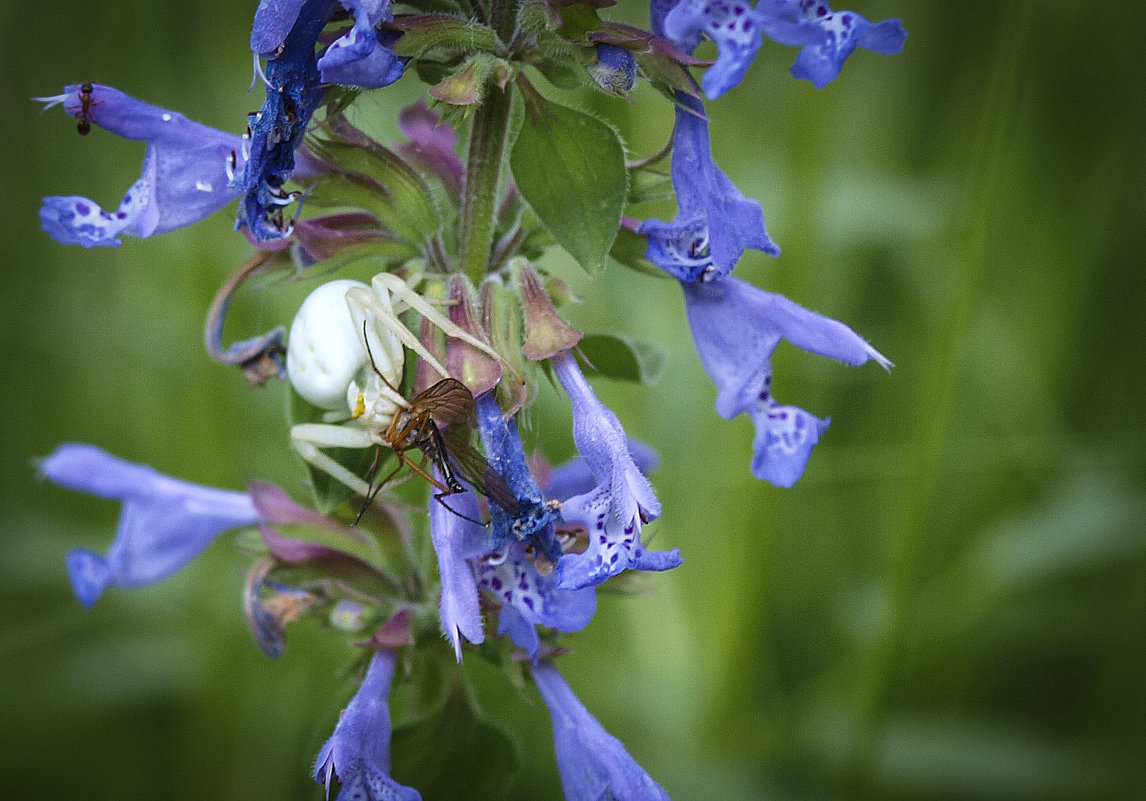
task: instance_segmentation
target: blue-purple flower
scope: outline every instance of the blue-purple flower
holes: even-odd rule
[[[661,571],[673,568],[683,563],[678,551],[652,552],[645,549],[641,539],[642,525],[660,515],[661,507],[648,481],[637,467],[629,451],[624,431],[616,415],[599,401],[587,382],[570,350],[553,357],[554,372],[571,400],[573,415],[573,437],[579,452],[597,483],[592,490],[565,500],[562,512],[566,521],[585,525],[589,535],[589,545],[583,553],[564,555],[558,564],[559,587],[574,589],[595,586],[626,569]]]
[[[555,563],[563,553],[560,543],[556,537],[554,525],[561,515],[550,505],[545,503],[542,493],[528,467],[515,419],[505,419],[492,392],[484,392],[476,400],[477,423],[484,451],[491,467],[504,479],[517,502],[518,509],[512,512],[495,503],[490,504],[491,530],[487,551],[500,551],[512,544],[519,543],[532,548],[540,557]]]
[[[746,0],[681,0],[663,17],[663,35],[690,53],[705,35],[718,45],[718,58],[701,80],[706,94],[712,100],[738,84],[762,43],[763,35],[782,44],[803,46],[791,71],[794,77],[808,80],[821,89],[837,77],[844,62],[858,46],[882,54],[894,54],[902,50],[907,35],[898,19],[891,19],[874,24],[852,11],[833,12],[827,3],[816,0],[760,0],[754,9]]]
[[[691,332],[701,361],[718,389],[716,411],[727,420],[748,412],[756,426],[752,474],[781,487],[791,487],[802,474],[813,446],[829,424],[796,407],[780,405],[771,394],[772,371],[769,357],[783,338],[801,348],[857,367],[872,359],[887,369],[893,365],[846,325],[806,310],[781,295],[766,292],[731,276],[715,283],[681,283]]]
[[[115,540],[104,557],[82,548],[71,551],[66,559],[75,594],[84,606],[90,608],[107,586],[139,587],[165,579],[189,563],[224,531],[259,522],[259,515],[249,494],[200,486],[166,476],[147,466],[123,461],[94,446],[83,444],[63,444],[39,463],[40,473],[57,484],[124,502]]]
[[[336,775],[343,786],[337,798],[341,801],[420,801],[421,797],[416,790],[400,784],[390,777],[390,749],[391,729],[388,696],[395,669],[396,657],[393,651],[384,649],[375,651],[360,688],[341,715],[333,733],[321,749],[316,761],[314,774],[316,782],[324,784],[328,795],[332,778]]]
[[[718,58],[701,79],[707,98],[715,99],[739,83],[760,47],[765,36],[787,45],[807,45],[821,43],[826,36],[815,26],[761,12],[760,7],[752,8],[746,0],[682,0],[664,16],[664,36],[690,54],[699,44],[703,34],[718,45]]]
[[[387,86],[402,75],[403,65],[389,48],[398,36],[390,33],[380,42],[375,27],[394,18],[388,0],[268,0],[262,0],[256,11],[250,42],[253,53],[268,59],[265,71],[266,97],[262,109],[250,117],[249,161],[245,170],[233,181],[244,197],[239,210],[238,226],[245,227],[256,242],[266,242],[290,235],[294,222],[286,218],[285,209],[302,198],[301,193],[286,192],[282,186],[295,175],[296,152],[302,144],[311,117],[325,94],[325,85],[333,83],[371,88]],[[315,49],[320,35],[340,3],[355,18],[351,29],[316,57]]]
[[[488,534],[484,527],[474,522],[480,515],[476,498],[471,491],[449,495],[449,508],[432,496],[429,503],[430,530],[432,542],[437,556],[441,585],[440,620],[442,631],[453,645],[457,660],[461,661],[461,642],[463,637],[474,644],[483,643],[484,636],[478,591],[473,564],[487,552]]]
[[[402,63],[390,48],[398,34],[388,33],[388,41],[379,42],[376,27],[393,19],[390,0],[340,0],[341,5],[351,14],[354,20],[352,28],[332,43],[318,60],[317,64],[322,82],[367,88],[381,88],[389,85],[402,76],[404,67]]]
[[[859,47],[876,53],[888,55],[899,53],[903,48],[907,34],[899,19],[889,19],[876,23],[871,23],[857,13],[850,11],[833,12],[827,3],[816,0],[762,0],[756,8],[778,19],[798,23],[803,27],[816,28],[823,34],[823,41],[809,43],[802,49],[790,71],[794,77],[810,81],[818,88],[823,88],[838,76],[846,59]]]
[[[114,88],[98,84],[72,84],[61,95],[35,99],[46,103],[45,109],[58,104],[82,126],[94,124],[127,139],[147,142],[141,177],[126,193],[116,211],[109,213],[88,198],[77,196],[45,197],[40,213],[42,228],[58,242],[85,246],[120,246],[120,234],[128,234],[143,238],[187,226],[213,213],[236,197],[238,191],[229,185],[229,176],[245,165],[241,138],[190,120],[178,113],[146,104]]]
[[[553,725],[556,755],[566,801],[602,801],[609,798],[618,801],[668,801],[668,794],[634,760],[618,739],[609,734],[576,697],[556,668],[550,662],[543,662],[532,669],[533,679],[550,711]]]
[[[708,125],[702,102],[693,97],[678,91],[671,172],[678,208],[677,215],[670,224],[652,218],[640,226],[639,232],[647,236],[649,244],[647,258],[680,281],[706,281],[719,279],[732,271],[746,248],[753,248],[774,256],[779,256],[779,249],[767,234],[762,210],[759,202],[745,197],[716,164],[711,153]]]
[[[493,595],[503,605],[499,617],[498,635],[507,635],[536,662],[539,655],[540,639],[535,626],[540,625],[566,632],[577,631],[588,625],[596,610],[596,595],[593,587],[567,588],[560,586],[557,573],[550,570],[543,574],[523,543],[513,543],[500,552],[491,555],[476,564],[479,586]]]

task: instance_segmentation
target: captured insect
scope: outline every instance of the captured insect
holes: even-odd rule
[[[399,459],[399,465],[383,480],[375,484],[359,513],[359,519],[380,490],[406,465],[433,485],[438,491],[434,498],[453,511],[442,498],[466,490],[458,480],[459,474],[480,494],[485,495],[512,515],[520,514],[520,506],[507,482],[465,438],[447,427],[457,422],[472,427],[475,419],[475,404],[472,394],[461,382],[453,378],[445,378],[410,399],[408,408],[400,410],[393,418],[382,438]],[[404,455],[412,448],[419,449],[439,476],[440,480]]]
[[[370,501],[394,474],[374,485],[337,462],[321,449],[388,447],[399,457],[398,469],[405,465],[434,484],[440,497],[464,491],[458,476],[513,515],[518,511],[518,503],[507,483],[466,440],[447,427],[454,423],[474,421],[474,400],[466,386],[453,378],[397,316],[410,307],[449,336],[463,341],[504,363],[495,351],[441,314],[399,277],[388,273],[376,274],[370,287],[354,280],[335,280],[316,288],[304,302],[292,324],[287,351],[287,373],[298,394],[317,407],[329,410],[322,423],[297,424],[291,428],[292,444],[305,460]],[[443,379],[408,401],[398,390],[404,367],[406,347],[413,351]],[[431,469],[418,466],[406,454],[412,448],[423,453]],[[433,477],[434,467],[441,479]]]
[[[85,83],[80,86],[79,98],[81,106],[77,123],[77,130],[80,135],[86,135],[91,131],[90,111],[93,101],[92,94],[94,86],[90,83]]]

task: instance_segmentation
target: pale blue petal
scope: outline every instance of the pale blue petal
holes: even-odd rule
[[[669,801],[668,793],[636,763],[618,739],[609,734],[576,697],[556,668],[550,662],[543,662],[533,668],[533,678],[550,712],[553,725],[556,756],[566,801]]]

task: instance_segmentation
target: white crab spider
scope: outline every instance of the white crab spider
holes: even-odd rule
[[[440,313],[412,289],[417,277],[409,284],[391,273],[378,273],[369,285],[346,279],[335,280],[318,287],[305,299],[291,326],[287,352],[287,376],[301,397],[327,412],[324,423],[297,424],[291,428],[292,445],[306,461],[364,497],[372,490],[368,483],[319,449],[332,447],[365,448],[388,444],[382,436],[400,410],[410,408],[409,402],[394,389],[403,381],[404,347],[410,349],[444,379],[450,374],[398,317],[411,307],[449,336],[461,340],[505,364],[501,356]]]

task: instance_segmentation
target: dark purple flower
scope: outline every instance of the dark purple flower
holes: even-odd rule
[[[191,225],[219,209],[237,196],[237,190],[229,185],[229,177],[244,164],[242,138],[187,119],[184,115],[143,103],[114,88],[98,84],[72,84],[59,96],[35,99],[46,103],[45,109],[61,103],[66,113],[80,120],[80,125],[94,124],[120,136],[147,143],[141,177],[126,193],[116,212],[107,212],[88,198],[77,196],[45,197],[40,213],[42,228],[60,243],[92,246],[119,246],[121,233],[143,238]]]
[[[586,381],[571,352],[567,351],[552,358],[554,372],[571,400],[573,415],[573,437],[579,452],[596,481],[595,488],[566,500],[561,513],[566,521],[583,524],[589,532],[589,545],[584,553],[564,555],[558,564],[559,587],[573,589],[595,586],[626,569],[661,571],[673,568],[683,563],[678,550],[663,552],[646,551],[641,540],[642,525],[660,515],[661,507],[648,481],[636,466],[630,453],[624,431],[616,415],[599,401]]]
[[[457,132],[451,125],[443,125],[441,117],[428,109],[423,100],[419,100],[401,111],[398,122],[401,131],[410,141],[399,144],[396,148],[404,158],[422,170],[435,173],[453,198],[459,199],[466,169],[456,152]]]
[[[390,749],[391,729],[388,696],[394,673],[396,657],[393,651],[383,649],[375,652],[359,690],[342,713],[331,736],[319,752],[315,766],[315,781],[325,785],[328,796],[332,778],[336,775],[343,786],[337,798],[341,801],[420,801],[421,797],[417,791],[398,783],[390,777]]]
[[[66,561],[74,590],[83,605],[90,608],[108,585],[129,588],[147,585],[169,577],[196,557],[225,530],[257,523],[260,518],[249,494],[200,486],[165,476],[147,466],[123,461],[89,444],[63,444],[39,463],[40,473],[57,484],[124,502],[115,540],[105,557],[84,549],[71,550]]]
[[[668,801],[668,794],[632,758],[619,740],[608,733],[577,698],[555,667],[550,662],[543,662],[532,669],[533,679],[550,711],[553,725],[556,755],[566,801],[602,801],[609,798],[618,801]]]
[[[688,319],[698,354],[717,388],[716,412],[726,419],[748,412],[756,427],[752,471],[756,477],[786,488],[792,486],[803,472],[813,446],[830,423],[795,407],[779,405],[771,393],[771,354],[783,338],[803,349],[856,366],[873,359],[888,370],[892,364],[847,326],[804,309],[781,295],[766,292],[731,276],[715,283],[682,283]]]
[[[295,151],[302,143],[310,119],[323,96],[315,52],[316,41],[336,7],[334,0],[263,0],[256,12],[251,39],[252,50],[268,59],[265,71],[266,94],[262,109],[250,116],[250,139],[247,143],[248,159],[244,169],[236,174],[232,183],[243,195],[239,210],[238,225],[246,228],[254,242],[280,239],[290,234],[291,222],[285,219],[285,209],[298,200],[298,195],[283,190],[284,183],[292,177],[295,165]]]

